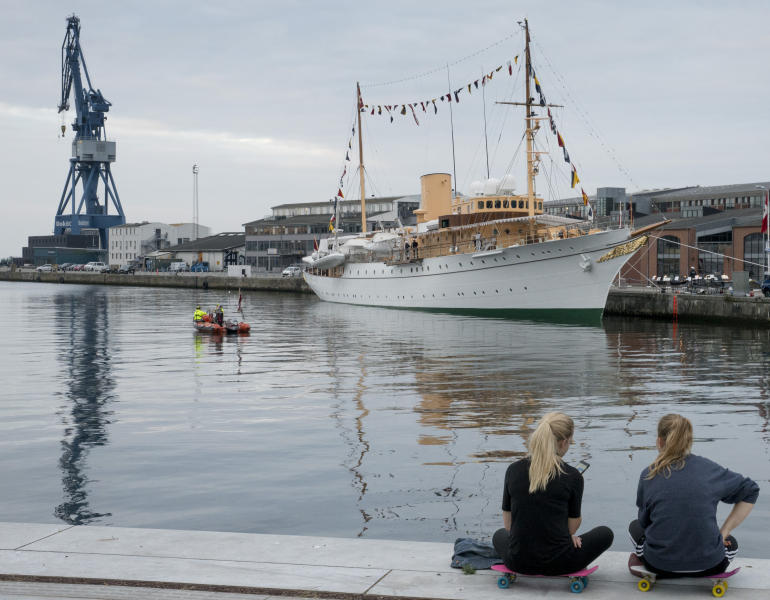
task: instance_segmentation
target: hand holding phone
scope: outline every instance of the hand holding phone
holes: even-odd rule
[[[581,460],[575,466],[576,469],[582,474],[588,469],[590,465],[588,462]]]

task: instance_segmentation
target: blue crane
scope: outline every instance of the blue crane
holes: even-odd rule
[[[80,44],[80,19],[73,14],[67,20],[67,28],[62,47],[62,78],[61,101],[58,107],[58,113],[69,110],[69,98],[72,90],[75,105],[76,117],[72,125],[75,136],[72,143],[72,155],[68,174],[56,214],[54,234],[79,234],[84,230],[98,230],[102,249],[107,249],[107,229],[112,226],[125,224],[125,217],[109,164],[116,160],[116,142],[106,140],[105,122],[111,103],[105,99],[101,91],[93,88]],[[98,192],[100,183],[104,183],[104,194],[101,204]],[[115,214],[109,214],[110,202],[114,206]],[[80,65],[88,87],[84,87]],[[82,188],[82,194],[77,195],[78,183]],[[67,127],[62,124],[62,136]]]

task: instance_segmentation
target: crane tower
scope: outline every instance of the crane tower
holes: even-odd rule
[[[62,78],[61,101],[58,107],[58,113],[69,110],[69,99],[72,92],[76,113],[72,128],[75,133],[69,170],[55,218],[54,234],[79,234],[84,230],[99,230],[100,248],[107,249],[107,229],[112,226],[125,224],[125,217],[112,174],[110,164],[116,160],[116,143],[106,139],[105,122],[111,103],[105,99],[101,91],[93,88],[80,44],[80,19],[73,14],[67,20],[67,28],[62,47]],[[99,191],[102,183],[103,194],[100,202]],[[110,203],[114,208],[114,215],[109,212]],[[81,65],[86,87],[81,75]],[[62,136],[66,128],[62,124]]]

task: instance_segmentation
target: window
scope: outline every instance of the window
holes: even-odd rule
[[[503,208],[508,208],[509,206],[509,202],[506,198],[506,200],[503,200]]]
[[[486,208],[490,209],[493,208],[493,201],[491,200],[487,200],[486,203]]]
[[[731,254],[732,240],[732,231],[727,231],[721,233],[700,237],[697,244],[698,248],[698,270],[701,275],[713,274],[718,275],[722,275],[724,268],[724,254]]]
[[[756,281],[762,282],[763,265],[765,259],[763,251],[763,233],[753,233],[748,235],[744,239],[744,255],[743,260],[746,261],[739,269],[747,271],[750,277]]]
[[[484,202],[482,201],[478,201],[478,209],[483,209],[484,207]]]
[[[675,236],[668,236],[658,239],[657,245],[657,276],[663,276],[667,275],[672,276],[680,275],[680,248],[679,239]]]
[[[495,207],[496,209],[500,209],[501,207],[501,200],[497,199],[499,200],[495,200]]]

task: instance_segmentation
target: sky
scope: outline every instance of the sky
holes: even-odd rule
[[[607,186],[641,189],[754,182],[770,180],[770,76],[770,3],[763,1],[530,2],[492,1],[228,1],[127,0],[122,2],[0,0],[4,23],[0,44],[0,168],[3,184],[0,194],[0,256],[19,255],[28,235],[50,235],[69,164],[75,103],[64,121],[57,111],[61,93],[61,47],[70,13],[81,18],[81,43],[92,82],[112,104],[107,121],[107,138],[117,141],[117,161],[111,166],[127,221],[191,222],[194,163],[199,165],[200,223],[219,231],[243,231],[242,224],[270,214],[270,207],[285,203],[327,201],[337,193],[343,168],[349,167],[342,190],[346,198],[359,197],[357,139],[353,138],[349,164],[345,159],[355,115],[355,83],[360,81],[364,104],[400,106],[393,119],[367,113],[362,117],[367,196],[419,194],[421,174],[436,172],[456,173],[456,190],[468,194],[474,181],[487,179],[487,155],[492,178],[512,174],[523,191],[522,109],[495,102],[523,100],[522,72],[507,76],[507,61],[524,52],[520,20],[527,18],[531,29],[533,66],[549,103],[565,105],[552,111],[586,193]],[[537,143],[544,154],[537,192],[547,199],[574,196],[566,164],[545,122]],[[436,98],[463,86],[458,103],[437,102],[438,113],[399,114],[401,104]],[[481,91],[463,87],[499,66],[504,66]]]

